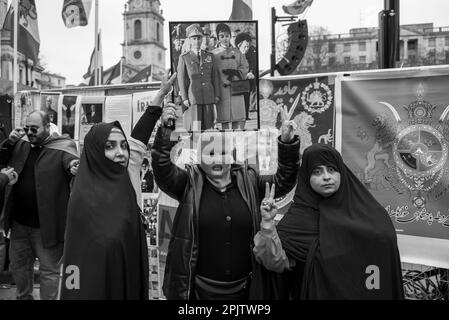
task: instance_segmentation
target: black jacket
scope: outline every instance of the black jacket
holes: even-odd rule
[[[46,148],[44,147],[37,160],[35,166],[36,193],[38,206],[39,219],[43,245],[48,248],[64,242],[64,237],[67,209],[67,205],[70,193],[70,183],[72,176],[69,171],[69,164],[73,160],[78,158],[64,151]],[[24,166],[29,154],[32,145],[28,141],[20,140],[13,147],[6,141],[1,145],[0,156],[0,163],[6,165],[13,167],[19,176]],[[0,222],[6,233],[10,228],[13,217],[14,201],[26,201],[26,199],[13,199],[13,186],[7,186],[5,192],[4,204],[2,209]]]
[[[171,131],[161,126],[157,132],[152,151],[152,166],[156,182],[160,189],[179,202],[172,229],[172,234],[169,244],[164,276],[163,291],[167,299],[178,300],[188,300],[191,296],[198,255],[198,225],[199,207],[204,180],[203,174],[197,165],[187,165],[185,170],[179,168],[170,161],[170,151],[176,143],[169,140]],[[286,194],[295,186],[299,164],[299,141],[296,137],[290,144],[284,144],[278,140],[278,169],[275,175],[269,176],[262,176],[253,168],[245,165],[233,165],[231,171],[237,183],[238,188],[252,215],[253,225],[253,236],[259,230],[260,218],[259,207],[265,191],[265,182],[276,183],[276,197]],[[252,243],[248,245],[251,250]],[[253,269],[255,264],[253,259]]]

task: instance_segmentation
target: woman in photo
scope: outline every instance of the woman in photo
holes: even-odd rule
[[[233,95],[231,82],[235,81],[247,79],[248,71],[249,66],[244,54],[242,54],[238,48],[234,48],[231,44],[231,28],[226,24],[220,23],[216,27],[216,33],[218,37],[218,47],[212,51],[216,59],[218,75],[221,81],[220,90],[220,100],[217,104],[217,122],[222,124],[222,129],[244,129],[246,118],[245,103],[243,93]]]

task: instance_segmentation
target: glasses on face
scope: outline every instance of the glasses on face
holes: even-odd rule
[[[32,127],[24,127],[23,129],[27,135],[29,131],[34,134],[36,134],[38,132],[38,128]]]

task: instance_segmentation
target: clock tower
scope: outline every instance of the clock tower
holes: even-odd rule
[[[166,49],[163,44],[163,33],[164,20],[159,0],[128,0],[125,6],[124,19],[124,31],[123,56],[125,59],[125,65],[130,67],[135,70],[141,70],[146,68],[151,65],[152,67],[152,74],[156,75],[165,71],[165,53]]]

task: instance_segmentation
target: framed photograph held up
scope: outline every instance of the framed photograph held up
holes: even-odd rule
[[[176,130],[189,132],[203,131],[212,129],[227,130],[254,130],[259,128],[258,81],[258,28],[257,21],[191,21],[187,22],[169,22],[170,39],[171,67],[172,73],[177,72],[177,79],[173,96],[173,102],[179,107],[178,114],[182,120],[176,122]]]

